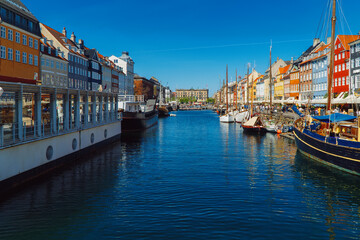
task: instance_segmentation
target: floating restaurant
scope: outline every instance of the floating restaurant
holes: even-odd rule
[[[102,144],[115,139],[121,134],[121,113],[118,113],[118,94],[106,93],[73,89],[55,88],[15,83],[0,82],[0,85],[4,91],[0,99],[0,163],[1,167],[0,174],[0,191],[6,191],[24,182],[50,170],[73,158],[69,158],[88,150],[95,145]]]

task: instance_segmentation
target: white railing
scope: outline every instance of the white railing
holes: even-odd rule
[[[118,101],[125,102],[144,102],[144,95],[118,95]]]

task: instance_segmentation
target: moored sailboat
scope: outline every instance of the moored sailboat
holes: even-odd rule
[[[304,155],[312,159],[320,162],[324,164],[352,174],[360,175],[360,142],[359,120],[354,116],[347,115],[345,114],[335,113],[333,114],[319,117],[315,116],[303,116],[295,122],[294,131],[295,140],[299,151]],[[332,25],[330,62],[328,78],[328,100],[327,107],[328,111],[331,111],[332,84],[334,72],[334,53],[336,13],[336,1],[333,0],[333,7]]]
[[[225,123],[232,123],[234,122],[234,118],[233,114],[229,113],[228,108],[228,66],[226,66],[226,111],[224,115],[220,116],[220,122]]]

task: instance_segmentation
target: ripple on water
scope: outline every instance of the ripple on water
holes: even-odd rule
[[[56,172],[51,176],[37,182],[0,203],[0,239],[208,239],[350,239],[359,237],[359,213],[360,193],[358,184],[359,178],[340,173],[301,157],[291,141],[269,134],[262,136],[244,134],[239,124],[220,124],[217,114],[207,111],[200,112],[178,112],[176,117],[160,119],[158,125],[142,133],[124,137],[121,141],[103,148],[103,152],[88,156],[83,161]]]

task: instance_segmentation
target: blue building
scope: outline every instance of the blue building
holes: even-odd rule
[[[312,65],[313,75],[312,89],[313,91],[313,99],[324,99],[324,98],[327,93],[328,71],[330,45],[328,44],[318,49],[315,53],[316,53],[315,57],[312,61],[313,67]]]

